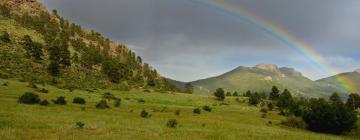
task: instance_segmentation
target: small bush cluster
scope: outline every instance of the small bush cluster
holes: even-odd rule
[[[172,119],[168,120],[168,122],[166,124],[167,127],[170,128],[177,128],[175,127],[179,124],[178,123],[176,119]]]
[[[61,96],[56,99],[57,100],[52,100],[53,103],[59,105],[66,105],[67,103],[64,96]]]
[[[306,128],[306,123],[302,120],[304,119],[300,118],[294,116],[291,116],[287,117],[286,121],[282,121],[282,124],[288,126],[288,127],[301,128]]]
[[[28,104],[38,104],[40,101],[40,99],[38,95],[31,92],[26,92],[26,93],[19,97],[18,101],[19,103]]]
[[[180,110],[176,110],[175,113],[176,116],[180,116]]]
[[[149,113],[145,110],[143,109],[140,114],[140,115],[142,118],[146,118],[151,117],[150,113]]]
[[[201,112],[200,108],[195,108],[193,111],[194,114],[200,114]]]
[[[106,100],[101,100],[96,104],[96,108],[101,109],[105,109],[110,108],[109,105],[108,105]]]
[[[118,99],[114,101],[114,106],[116,107],[120,107],[121,103],[121,99]]]
[[[86,102],[84,98],[79,97],[75,97],[73,100],[73,103],[76,104],[86,104]]]
[[[47,89],[43,88],[39,90],[39,92],[44,93],[49,93],[49,91]]]
[[[203,105],[203,110],[210,112],[212,111],[212,108],[209,106],[205,105],[204,107]]]
[[[82,129],[83,127],[84,129],[85,124],[83,122],[79,121],[80,122],[76,122],[76,125],[77,127]]]
[[[49,105],[49,102],[47,100],[43,100],[39,103],[41,106],[45,106]]]

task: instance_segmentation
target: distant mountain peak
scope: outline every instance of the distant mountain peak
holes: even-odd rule
[[[354,71],[360,73],[360,68],[358,69],[357,69]]]
[[[256,68],[265,70],[278,71],[278,66],[274,64],[259,64],[254,67]]]

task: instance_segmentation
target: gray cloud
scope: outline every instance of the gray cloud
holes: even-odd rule
[[[188,81],[219,74],[241,65],[252,66],[258,63],[275,63],[280,65],[293,67],[303,72],[312,79],[316,79],[330,75],[312,64],[312,62],[295,50],[268,34],[262,31],[257,27],[231,15],[189,0],[68,0],[40,0],[51,9],[58,9],[59,13],[72,21],[80,24],[87,28],[96,30],[108,37],[119,42],[126,42],[134,50],[162,74],[175,79]],[[239,4],[253,12],[281,26],[311,46],[328,60],[332,62],[331,65],[342,71],[350,71],[360,66],[358,62],[360,58],[356,52],[360,47],[360,7],[360,0],[301,0],[227,0],[235,4]],[[348,65],[341,65],[347,61]],[[338,62],[333,60],[339,58]]]

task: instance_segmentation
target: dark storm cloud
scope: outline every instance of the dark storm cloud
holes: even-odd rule
[[[252,66],[258,63],[274,63],[284,66],[291,66],[303,71],[313,79],[328,75],[312,65],[301,55],[295,50],[289,47],[270,35],[262,31],[258,27],[249,24],[238,18],[189,0],[69,0],[40,0],[51,9],[58,9],[59,13],[65,17],[88,28],[93,29],[118,42],[124,41],[135,51],[158,70],[162,75],[181,80],[193,80],[219,74],[240,65]],[[326,58],[332,61],[334,66],[339,66],[339,63],[349,63],[346,66],[342,65],[340,70],[349,71],[359,66],[357,54],[351,53],[359,49],[360,41],[359,29],[360,21],[360,1],[356,0],[276,0],[228,0],[234,3],[239,4],[253,12],[283,27],[320,52]],[[335,64],[335,60],[340,61]]]

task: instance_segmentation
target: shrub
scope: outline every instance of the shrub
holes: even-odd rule
[[[121,103],[121,99],[117,99],[116,101],[115,99],[114,106],[116,107],[120,107]]]
[[[261,118],[266,118],[267,114],[266,116],[266,113],[262,113]]]
[[[259,94],[255,92],[255,93],[250,95],[249,100],[250,101],[248,101],[250,105],[255,105],[259,104],[259,103],[261,100],[261,98]]]
[[[272,111],[274,109],[274,105],[272,103],[268,103],[267,106],[270,111]]]
[[[193,113],[198,114],[202,113],[200,112],[202,111],[198,108],[195,108],[193,111]]]
[[[79,97],[75,97],[73,100],[73,103],[76,104],[85,104],[86,102],[84,98]]]
[[[38,89],[38,86],[37,85],[33,83],[29,83],[28,87],[35,89]]]
[[[212,108],[209,106],[205,105],[204,107],[203,105],[203,110],[210,112],[212,111]]]
[[[28,104],[37,104],[41,101],[40,100],[39,96],[31,92],[27,92],[25,93],[21,96],[19,97],[18,101],[19,103]]]
[[[44,93],[48,93],[49,91],[47,89],[43,88],[39,90],[39,92]]]
[[[267,113],[268,110],[265,108],[261,108],[260,112]]]
[[[3,83],[3,86],[6,86],[10,85],[6,82],[7,83]]]
[[[175,113],[175,115],[179,116],[180,114],[180,110],[176,110]]]
[[[150,115],[147,111],[143,109],[140,114],[140,115],[142,118],[146,118],[150,117]]]
[[[109,92],[107,92],[103,94],[103,98],[109,100],[117,98],[112,94]]]
[[[145,101],[145,100],[141,98],[136,100],[139,102],[142,103],[146,102]]]
[[[166,124],[167,127],[172,128],[177,128],[175,127],[179,124],[178,123],[176,119],[172,119],[168,120],[168,122]]]
[[[3,42],[7,43],[11,42],[10,36],[8,32],[7,31],[3,31],[3,35],[0,37]]]
[[[225,98],[225,94],[223,89],[221,88],[219,88],[215,91],[214,96],[217,97],[218,100],[224,100]]]
[[[40,103],[41,106],[45,106],[49,105],[49,102],[46,100],[42,100]]]
[[[294,116],[291,116],[287,117],[286,121],[282,121],[282,124],[288,126],[288,127],[299,128],[306,128],[306,123],[302,120],[304,119],[300,118]]]
[[[59,97],[55,100],[53,100],[53,103],[59,105],[66,105],[67,103],[65,99],[65,97],[61,96]]]
[[[76,122],[76,126],[79,128],[84,128],[85,124],[83,122],[79,121],[80,122]]]
[[[101,100],[96,104],[96,108],[101,109],[111,108],[108,106],[108,105],[106,100]]]

